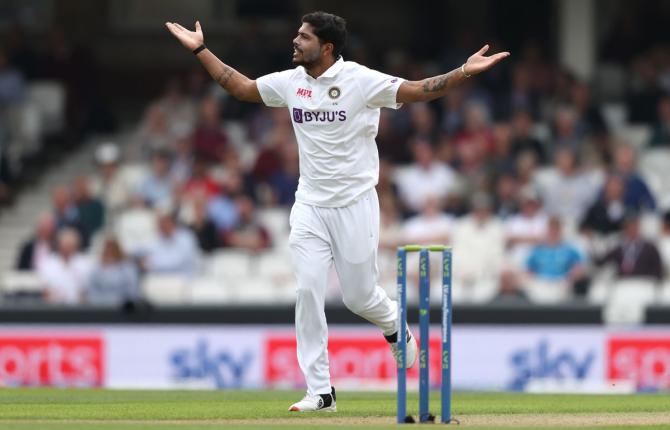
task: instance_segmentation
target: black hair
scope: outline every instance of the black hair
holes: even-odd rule
[[[339,58],[345,46],[347,34],[346,27],[346,21],[342,18],[336,15],[321,11],[317,11],[306,14],[302,17],[302,22],[309,24],[313,27],[315,35],[319,38],[322,43],[333,43],[333,55],[335,59]]]

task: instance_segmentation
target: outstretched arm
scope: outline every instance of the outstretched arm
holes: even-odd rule
[[[468,58],[467,62],[460,67],[445,74],[417,81],[406,81],[402,83],[398,90],[396,98],[398,103],[404,103],[422,101],[429,101],[443,96],[452,88],[458,85],[464,80],[473,75],[483,72],[510,55],[509,52],[503,52],[486,57],[484,55],[490,47],[486,45],[478,51]]]
[[[214,80],[238,100],[261,103],[262,101],[260,94],[255,81],[250,79],[229,66],[220,61],[212,52],[205,48],[197,54],[198,59]],[[192,51],[204,44],[204,36],[199,21],[195,22],[195,31],[190,31],[180,25],[181,24],[167,22],[166,26],[171,33],[181,42],[183,46]]]

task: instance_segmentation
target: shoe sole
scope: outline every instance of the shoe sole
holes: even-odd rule
[[[337,410],[335,406],[331,406],[311,411],[307,411],[301,410],[294,406],[293,406],[288,410],[291,412],[337,412]]]

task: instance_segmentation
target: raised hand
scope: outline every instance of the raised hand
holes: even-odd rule
[[[177,23],[166,22],[167,29],[179,40],[183,46],[192,51],[201,46],[204,42],[204,36],[199,21],[196,21],[195,26],[195,31],[190,31]]]
[[[482,72],[490,68],[497,63],[510,55],[510,52],[502,52],[487,57],[483,55],[489,50],[489,45],[487,44],[476,53],[470,56],[464,66],[464,72],[468,75],[474,75]]]

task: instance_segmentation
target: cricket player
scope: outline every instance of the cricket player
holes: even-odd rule
[[[378,180],[379,160],[375,141],[381,108],[397,109],[404,103],[432,100],[442,96],[469,77],[484,71],[508,56],[508,51],[486,57],[488,44],[473,55],[460,67],[445,74],[418,81],[409,81],[382,73],[342,58],[347,33],[345,19],[322,11],[305,14],[293,42],[293,69],[274,73],[252,80],[221,61],[205,47],[201,23],[195,22],[195,31],[191,31],[176,23],[166,22],[167,29],[195,55],[216,82],[238,100],[288,108],[299,147],[300,176],[295,205],[291,209],[289,246],[297,282],[297,294],[295,316],[298,361],[308,388],[305,398],[290,406],[289,411],[336,411],[336,395],[330,381],[327,345],[328,335],[324,306],[329,267],[334,264],[340,281],[344,304],[352,311],[379,327],[397,358],[397,306],[378,285],[377,252],[379,236],[379,205],[375,187]],[[408,332],[406,365],[411,368],[417,357],[416,340]]]

